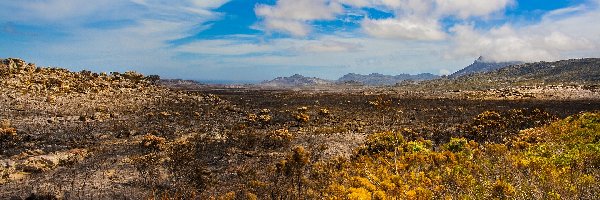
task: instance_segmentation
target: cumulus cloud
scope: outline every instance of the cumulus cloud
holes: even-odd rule
[[[382,19],[378,20],[366,19],[361,24],[365,32],[370,35],[379,38],[398,39],[421,40],[442,40],[447,36],[441,29],[441,27],[437,21],[424,19],[410,18],[406,18],[404,19]]]
[[[484,17],[497,12],[504,10],[506,7],[515,4],[514,0],[495,0],[491,1],[475,0],[435,0],[437,10],[435,11],[441,15],[450,15],[459,17],[463,19],[471,17]]]
[[[455,44],[450,50],[448,55],[461,56],[475,56],[482,55],[488,59],[499,61],[512,61],[516,60],[523,61],[549,61],[578,56],[597,56],[600,52],[600,27],[593,25],[597,19],[600,19],[600,10],[596,9],[589,10],[558,19],[554,17],[558,13],[562,15],[569,10],[574,10],[574,7],[548,13],[540,23],[526,26],[519,26],[511,24],[506,24],[502,26],[488,30],[480,30],[476,29],[471,25],[458,25],[453,28],[453,40]],[[581,27],[586,27],[584,32]],[[581,11],[578,7],[576,10]]]
[[[255,11],[256,15],[265,18],[265,27],[268,30],[276,30],[286,32],[295,36],[305,36],[310,32],[310,28],[307,24],[308,21],[315,20],[330,20],[335,19],[336,15],[342,12],[343,8],[339,3],[327,0],[278,0],[275,6],[260,4],[256,6]]]
[[[388,19],[370,19],[366,18],[361,22],[364,32],[374,37],[425,40],[440,40],[446,36],[439,23],[445,17],[453,16],[465,19],[472,17],[484,17],[503,10],[508,6],[513,4],[514,0],[481,1],[477,0],[277,0],[275,5],[265,5],[259,4],[255,9],[255,13],[264,19],[261,27],[268,31],[277,31],[300,37],[306,36],[312,32],[310,22],[316,20],[332,20],[344,12],[351,12],[353,8],[371,8],[393,13],[396,17]],[[341,5],[348,6],[352,8],[345,7]]]

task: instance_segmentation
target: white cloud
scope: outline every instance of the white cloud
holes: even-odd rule
[[[286,38],[276,38],[260,35],[245,35],[229,36],[219,39],[201,40],[174,46],[168,42],[187,37],[199,29],[199,24],[219,18],[224,14],[212,11],[230,0],[190,0],[180,1],[158,0],[107,0],[89,1],[67,0],[46,0],[42,1],[16,1],[8,3],[0,2],[0,19],[36,26],[53,26],[51,30],[59,30],[66,34],[55,41],[35,38],[18,46],[28,46],[21,52],[28,52],[33,61],[45,59],[50,64],[67,67],[77,65],[82,67],[99,66],[101,70],[140,70],[147,73],[158,73],[167,77],[206,79],[267,79],[277,76],[296,73],[327,78],[336,78],[348,72],[365,73],[378,72],[388,74],[434,72],[446,74],[463,67],[481,54],[496,61],[513,60],[535,61],[600,55],[600,26],[596,25],[600,15],[600,10],[593,6],[576,6],[553,11],[543,16],[541,22],[527,25],[507,23],[494,28],[476,28],[480,19],[486,20],[490,17],[501,17],[502,11],[513,4],[513,0],[484,1],[468,0],[278,0],[275,5],[258,5],[253,9],[262,20],[255,25],[266,32],[277,31],[298,37]],[[360,31],[339,30],[334,33],[311,35],[313,21],[328,20],[339,20],[350,13],[365,16],[365,6],[394,14],[388,19],[362,19]],[[104,20],[125,20],[128,24],[108,29],[86,27],[84,24]],[[441,21],[447,17],[456,17],[460,22],[449,31],[444,31]],[[355,20],[360,17],[353,16],[348,20]]]
[[[322,41],[317,41],[309,43],[302,47],[303,50],[307,52],[321,53],[328,52],[348,52],[357,51],[361,49],[362,45],[356,43],[348,42],[342,42],[334,40],[326,40]]]
[[[276,30],[287,33],[294,36],[307,36],[310,32],[312,28],[309,25],[302,21],[296,20],[285,19],[273,18],[267,18],[264,22],[264,28],[268,31],[272,30]]]
[[[264,22],[266,30],[273,30],[286,32],[294,36],[305,36],[310,32],[311,28],[307,23],[313,20],[330,20],[335,19],[336,15],[341,13],[343,9],[339,3],[327,0],[278,0],[275,6],[261,4],[257,5],[255,9],[256,15],[264,18]]]
[[[507,24],[500,27],[487,30],[478,30],[469,25],[459,25],[453,28],[453,32],[455,45],[449,51],[449,55],[458,56],[475,56],[482,55],[489,59],[499,61],[509,61],[513,60],[528,61],[538,61],[542,60],[547,61],[557,60],[576,56],[580,57],[585,56],[596,56],[600,54],[600,27],[594,25],[600,17],[600,10],[594,9],[583,12],[558,19],[554,17],[557,13],[563,13],[564,10],[549,13],[550,16],[544,16],[540,23],[526,26],[518,26]]]
[[[217,8],[226,3],[230,1],[231,0],[190,0],[190,1],[195,7],[206,8]],[[168,2],[173,2],[171,1],[170,1]]]
[[[233,39],[204,40],[197,41],[179,46],[176,50],[180,52],[206,55],[229,56],[238,56],[250,54],[272,54],[286,51],[293,47],[289,39],[282,39],[264,43],[258,43],[241,40],[238,37]]]
[[[111,6],[118,5],[122,7],[123,3],[117,0],[104,0],[90,1],[68,0],[47,0],[45,1],[3,1],[7,3],[0,3],[2,6],[0,9],[0,16],[2,19],[19,22],[26,22],[34,24],[51,22],[54,23],[66,23],[66,20],[73,21],[79,21],[90,16],[94,13],[103,13],[108,11]]]
[[[343,4],[352,6],[357,7],[366,7],[371,5],[374,3],[370,0],[339,0],[337,1]]]
[[[444,18],[450,16],[455,16],[463,19],[467,19],[473,17],[486,17],[503,10],[508,6],[512,5],[514,0],[500,0],[492,1],[470,0],[340,0],[341,3],[358,7],[370,7],[386,11],[390,11],[394,13],[396,17],[385,19],[364,19],[361,24],[363,31],[369,35],[374,37],[392,39],[421,40],[441,40],[446,38],[446,34],[439,22]]]
[[[113,0],[84,1],[72,0],[47,0],[45,1],[15,1],[5,5],[6,1],[0,2],[0,16],[3,20],[38,26],[52,30],[59,30],[62,35],[59,39],[48,40],[32,38],[24,43],[27,49],[35,49],[19,57],[30,57],[32,61],[38,61],[42,64],[67,67],[77,66],[89,69],[116,70],[138,70],[150,73],[161,73],[166,74],[181,73],[181,71],[168,69],[178,66],[180,67],[185,64],[175,59],[177,55],[169,42],[175,40],[188,37],[192,31],[202,29],[201,23],[215,19],[221,15],[211,10],[219,7],[230,0],[214,0],[209,1],[201,0],[170,1],[164,0],[133,0],[129,1]],[[108,20],[123,20],[132,23],[108,29],[88,26],[89,23],[100,22]],[[46,33],[35,33],[42,35]]]
[[[369,35],[380,38],[397,39],[420,40],[443,40],[447,35],[442,31],[438,22],[433,20],[425,20],[414,18],[405,18],[403,19],[383,19],[377,20],[369,19],[363,20],[361,24],[365,32]]]
[[[436,12],[443,15],[451,15],[459,17],[464,19],[471,17],[485,17],[496,12],[504,10],[506,7],[515,4],[514,0],[491,0],[493,1],[485,0],[435,0],[437,10]]]
[[[348,5],[355,8],[371,8],[394,13],[395,17],[391,19],[366,19],[361,23],[365,33],[374,37],[425,40],[439,40],[445,38],[445,34],[438,22],[445,17],[454,16],[465,19],[472,17],[485,17],[500,11],[513,4],[515,0],[498,0],[492,1],[470,0],[277,0],[275,5],[258,5],[255,9],[256,15],[265,18],[261,26],[268,31],[277,31],[300,37],[308,36],[312,29],[309,22],[316,20],[332,20],[342,13],[347,12],[352,12],[352,8],[347,10],[342,5]]]
[[[310,53],[333,53],[352,52],[360,50],[363,47],[359,43],[350,41],[341,41],[338,37],[323,39],[320,38],[312,40],[306,39],[278,39],[257,43],[244,40],[244,35],[238,35],[227,39],[205,40],[201,40],[176,47],[178,52],[208,55],[242,56],[267,55],[281,55],[286,56]]]
[[[337,3],[326,0],[279,0],[276,5],[273,6],[260,4],[256,6],[255,11],[257,15],[269,18],[285,19],[294,20],[300,20],[304,21],[309,20],[330,19],[334,19],[336,15],[342,11],[342,7]]]
[[[542,17],[546,18],[543,20],[549,20],[556,19],[562,17],[568,16],[569,15],[576,14],[581,12],[585,12],[587,8],[587,6],[581,5],[577,5],[579,6],[568,7],[560,9],[557,9],[549,12]]]
[[[193,54],[204,59],[198,60],[204,66],[218,65],[224,71],[249,73],[252,78],[259,79],[268,79],[273,77],[296,73],[312,76],[334,79],[338,78],[344,74],[351,72],[367,74],[376,72],[388,74],[437,72],[439,67],[451,69],[462,65],[463,60],[445,60],[441,63],[437,62],[443,57],[442,53],[431,50],[445,44],[434,42],[416,42],[400,40],[392,40],[372,38],[351,37],[336,35],[323,35],[313,39],[289,38],[272,39],[267,42],[255,43],[245,42],[246,38],[233,37],[216,41],[210,40],[201,41],[178,47],[177,51],[189,54]]]

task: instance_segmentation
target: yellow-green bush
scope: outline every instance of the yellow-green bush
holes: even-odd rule
[[[399,132],[386,132],[373,134],[352,159],[336,165],[343,166],[339,171],[329,173],[330,185],[322,191],[327,196],[344,195],[349,198],[363,199],[390,198],[410,199],[469,198],[479,199],[494,198],[502,199],[521,198],[543,198],[548,199],[564,197],[575,198],[594,198],[600,191],[597,181],[600,177],[599,163],[600,159],[600,113],[586,113],[567,118],[542,127],[522,131],[505,143],[488,143],[482,144],[462,138],[453,138],[447,143],[434,146],[431,141],[425,140],[406,141],[402,135],[410,130]],[[498,116],[488,112],[489,117]]]
[[[484,141],[480,143],[473,140],[460,137],[451,139],[445,143],[437,144],[431,141],[422,139],[410,140],[404,135],[414,135],[413,131],[409,129],[376,133],[369,136],[363,146],[359,147],[349,159],[342,158],[312,163],[308,152],[303,148],[296,148],[283,160],[276,167],[279,176],[278,181],[267,185],[273,188],[284,188],[266,195],[276,194],[283,198],[297,198],[301,197],[324,199],[515,199],[595,199],[600,191],[600,168],[600,113],[583,113],[540,127],[528,129],[512,134],[504,134],[506,141]],[[493,113],[483,113],[481,124],[492,124],[496,122],[483,122],[499,116]],[[516,117],[520,120],[537,118],[535,115],[530,117]],[[533,110],[527,112],[545,115],[541,112]],[[517,114],[524,111],[512,110]]]

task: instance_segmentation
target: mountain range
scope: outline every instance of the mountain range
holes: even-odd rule
[[[517,61],[507,62],[497,62],[485,60],[483,57],[479,57],[474,63],[448,76],[449,80],[466,84],[473,84],[478,85],[484,82],[492,84],[495,82],[504,84],[517,82],[554,83],[600,83],[600,58],[589,58],[564,60],[553,62],[543,62],[525,63]],[[298,74],[288,77],[281,77],[260,83],[261,86],[284,87],[328,85],[337,84],[350,84],[374,86],[393,85],[408,80],[420,82],[421,81],[441,80],[439,76],[427,73],[415,75],[403,74],[393,76],[376,73],[365,75],[349,73],[334,81],[322,79],[314,77],[306,77]]]

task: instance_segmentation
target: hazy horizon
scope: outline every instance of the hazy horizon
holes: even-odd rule
[[[467,66],[480,56],[495,61],[550,61],[573,58],[600,57],[600,27],[596,25],[600,15],[599,0],[561,0],[553,1],[531,0],[500,0],[496,1],[454,0],[261,0],[254,1],[240,0],[186,0],[177,2],[160,0],[101,0],[92,2],[68,0],[22,1],[0,0],[0,58],[17,57],[41,66],[65,67],[72,70],[113,71],[135,70],[147,74],[158,74],[162,77],[195,80],[254,82],[297,74],[334,80],[348,73],[368,74],[377,73],[389,75],[430,73],[438,75],[450,74]]]

